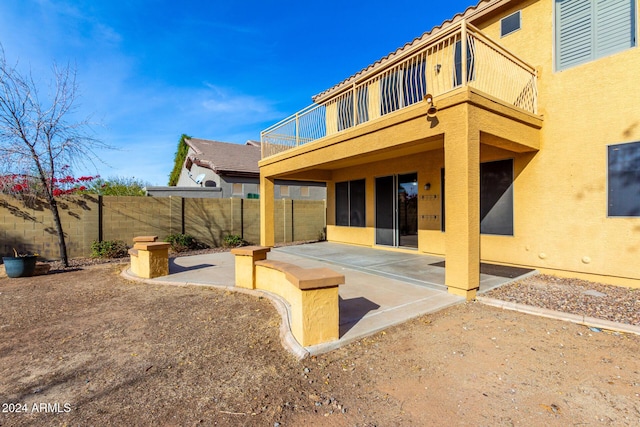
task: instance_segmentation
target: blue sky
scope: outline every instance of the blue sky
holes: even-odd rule
[[[307,2],[234,1],[68,0],[1,0],[0,5],[0,38],[7,60],[31,71],[40,80],[50,79],[52,63],[75,65],[80,89],[80,113],[101,124],[95,127],[96,137],[119,150],[98,152],[104,163],[87,172],[107,177],[134,177],[155,185],[166,185],[180,135],[184,133],[200,138],[242,143],[249,139],[259,140],[261,130],[311,104],[312,96],[332,86],[468,7],[476,4],[476,0],[408,1],[404,0],[357,2],[327,0]]]

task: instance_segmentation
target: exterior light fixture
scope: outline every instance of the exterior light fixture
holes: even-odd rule
[[[426,191],[430,190],[431,186],[431,184],[430,183],[426,183],[424,186],[424,190]]]
[[[433,117],[438,112],[437,108],[434,104],[433,96],[430,94],[426,94],[423,99],[428,103],[430,104],[430,106],[427,112],[428,117]]]

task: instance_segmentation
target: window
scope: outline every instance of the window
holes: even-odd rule
[[[636,37],[635,0],[555,0],[556,50],[556,69],[561,70],[624,50],[636,46]]]
[[[356,118],[357,122],[354,123],[354,102],[353,93],[349,92],[343,95],[336,101],[337,109],[337,127],[339,131],[349,128],[357,124],[363,123],[369,120],[368,111],[368,85],[357,87],[355,97],[357,118]]]
[[[381,116],[397,110],[402,107],[399,95],[401,88],[401,70],[396,70],[382,77],[380,86],[381,92]]]
[[[360,180],[340,182],[335,184],[336,216],[336,225],[342,226],[361,227],[365,227],[365,179]]]
[[[480,230],[481,234],[506,235],[514,235],[513,218],[513,159],[504,160],[481,163],[480,168],[480,220],[481,218]]]
[[[310,195],[310,188],[307,186],[302,186],[300,189],[300,193],[301,197],[309,197]]]
[[[426,60],[422,55],[406,61],[401,67],[393,70],[381,78],[380,91],[381,89],[381,116],[413,104],[422,101],[427,92],[426,73]]]
[[[289,197],[290,195],[290,187],[287,185],[281,185],[280,188],[280,196],[283,197]]]
[[[494,161],[480,164],[480,234],[514,235],[513,214],[513,159],[506,160]],[[445,209],[445,170],[441,168],[441,231],[445,231],[446,214]]]
[[[454,64],[455,68],[454,83],[454,87],[456,87],[469,82],[475,80],[475,67],[474,63],[475,57],[475,44],[473,39],[470,39],[467,44],[467,59],[466,57],[467,64],[466,68],[467,72],[467,82],[462,82],[462,44],[460,40],[455,43],[454,52]]]
[[[358,120],[357,124],[363,123],[369,121],[368,106],[369,99],[368,92],[368,86],[364,85],[357,88],[356,92],[357,106],[357,112]]]
[[[640,142],[612,145],[608,147],[608,216],[613,217],[617,216],[636,217],[640,216]]]
[[[353,98],[350,92],[345,95],[341,96],[337,101],[338,127],[338,131],[343,131],[341,130],[347,129],[353,126]]]
[[[243,191],[243,184],[241,183],[233,183],[232,188],[232,194],[234,195],[238,195],[242,196],[244,194]]]
[[[506,17],[501,20],[501,38],[516,31],[521,28],[521,22],[520,24],[521,15],[520,11],[518,11]]]

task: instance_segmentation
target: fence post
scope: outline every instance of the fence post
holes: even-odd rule
[[[295,242],[295,228],[294,223],[295,225],[294,214],[294,201],[295,200],[291,199],[291,241],[294,242]]]
[[[186,234],[185,215],[185,200],[182,196],[181,198],[181,234]]]
[[[101,242],[103,241],[103,197],[102,195],[98,195],[98,241]]]

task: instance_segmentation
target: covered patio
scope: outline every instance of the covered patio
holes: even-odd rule
[[[520,241],[520,223],[537,207],[528,205],[527,193],[541,191],[533,160],[541,148],[540,131],[544,122],[537,108],[537,71],[463,18],[454,20],[424,35],[312,98],[313,104],[261,132],[262,158],[260,162],[261,246],[274,247],[274,183],[277,178],[324,182],[327,189],[327,241],[374,248],[410,249],[425,255],[447,257],[447,292],[472,300],[480,290],[480,261],[519,265],[531,265],[504,254],[529,251]]]

